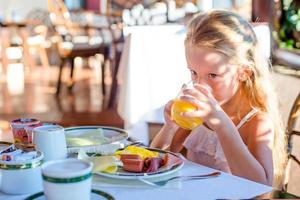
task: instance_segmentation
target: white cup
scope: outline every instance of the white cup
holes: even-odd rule
[[[44,161],[46,161],[58,159],[62,159],[67,157],[67,151],[65,134],[64,129],[63,127],[56,125],[43,125],[45,126],[40,126],[33,129],[33,142],[36,146],[36,149],[44,153]]]
[[[45,163],[42,167],[42,171],[44,192],[46,199],[51,200],[86,200],[90,199],[91,190],[92,170],[93,164],[90,162],[82,160],[71,158],[73,159],[67,159],[51,161]]]
[[[18,161],[6,161],[0,160],[0,171],[2,174],[2,185],[0,190],[5,193],[17,195],[34,193],[38,192],[42,190],[42,185],[41,168],[43,156],[42,152],[38,152],[37,157],[30,160]]]

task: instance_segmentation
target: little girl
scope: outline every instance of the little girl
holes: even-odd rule
[[[173,100],[166,105],[164,114],[166,123],[154,139],[151,146],[164,149],[169,148],[174,152],[179,152],[185,147],[187,151],[186,155],[189,160],[226,172],[268,185],[273,185],[273,177],[279,178],[282,173],[285,162],[285,137],[277,107],[277,101],[269,80],[269,68],[268,63],[259,52],[257,39],[250,23],[236,14],[228,11],[216,10],[198,15],[189,24],[185,43],[186,59],[194,85],[193,89],[183,88],[180,99],[191,103],[198,108],[194,111],[180,113],[185,117],[200,117],[204,123],[191,131],[181,128],[171,119],[170,112]]]

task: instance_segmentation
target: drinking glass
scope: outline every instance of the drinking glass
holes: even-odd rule
[[[171,108],[171,117],[175,122],[176,124],[185,129],[190,130],[191,130],[202,124],[204,122],[198,117],[187,117],[182,115],[183,112],[191,112],[197,110],[197,107],[190,103],[186,101],[180,99],[180,96],[182,96],[182,90],[188,88],[193,88],[193,83],[194,82],[190,81],[186,83],[185,83],[182,88],[180,92],[174,100],[174,101]]]

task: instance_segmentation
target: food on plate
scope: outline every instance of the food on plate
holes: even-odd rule
[[[171,168],[176,165],[182,164],[182,160],[176,156],[173,155],[169,153],[162,155],[159,152],[155,151],[151,151],[151,150],[140,147],[133,146],[129,146],[123,150],[119,151],[115,153],[120,159],[123,164],[123,170],[131,172],[139,172],[150,173],[158,171],[159,167]]]
[[[78,156],[79,159],[91,161],[94,165],[93,172],[97,172],[116,173],[120,167],[125,171],[136,173],[150,173],[157,172],[160,168],[164,170],[169,169],[177,165],[179,165],[183,162],[181,158],[174,155],[170,153],[161,153],[157,151],[135,146],[129,146],[123,150],[116,151],[114,155],[110,156],[88,156],[84,150],[82,149],[79,151]]]
[[[132,159],[140,159],[142,158],[138,155],[134,154],[120,154],[120,160],[123,161],[121,160]]]
[[[110,142],[110,138],[105,137],[103,133],[103,129],[102,128],[99,128],[95,129],[89,130],[80,134],[81,135],[76,134],[72,135],[70,134],[66,134],[66,139],[68,147],[69,146],[86,146],[95,145],[106,144]]]
[[[144,172],[150,173],[152,172],[156,172],[160,167],[164,165],[164,160],[161,158],[146,158],[144,162]]]
[[[133,146],[129,146],[127,147],[123,150],[117,151],[116,150],[115,155],[127,154],[131,154],[138,155],[144,160],[144,159],[149,158],[159,157],[159,152],[149,150],[141,147]]]
[[[91,157],[86,154],[84,150],[81,149],[78,154],[78,159],[86,160],[92,162],[93,164],[93,172],[101,172],[114,173],[117,171],[118,167],[118,166],[122,166],[122,164],[119,159],[118,159],[114,156],[97,156]]]
[[[144,165],[144,161],[139,155],[129,154],[121,154],[120,157],[121,162],[122,160],[123,165],[123,169],[127,171],[134,172],[142,172],[143,170]]]
[[[168,168],[172,168],[174,166],[179,165],[183,163],[183,160],[179,157],[173,155],[169,153],[165,154],[165,155],[163,159],[164,164],[163,166]]]

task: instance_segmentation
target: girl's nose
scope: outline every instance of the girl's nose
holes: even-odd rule
[[[194,84],[205,84],[203,85],[207,84],[207,81],[203,78],[197,78],[194,82]]]
[[[199,78],[195,80],[194,79],[193,84],[197,84],[202,85],[206,87],[210,90],[211,93],[212,89],[210,85],[206,79],[202,78]]]

